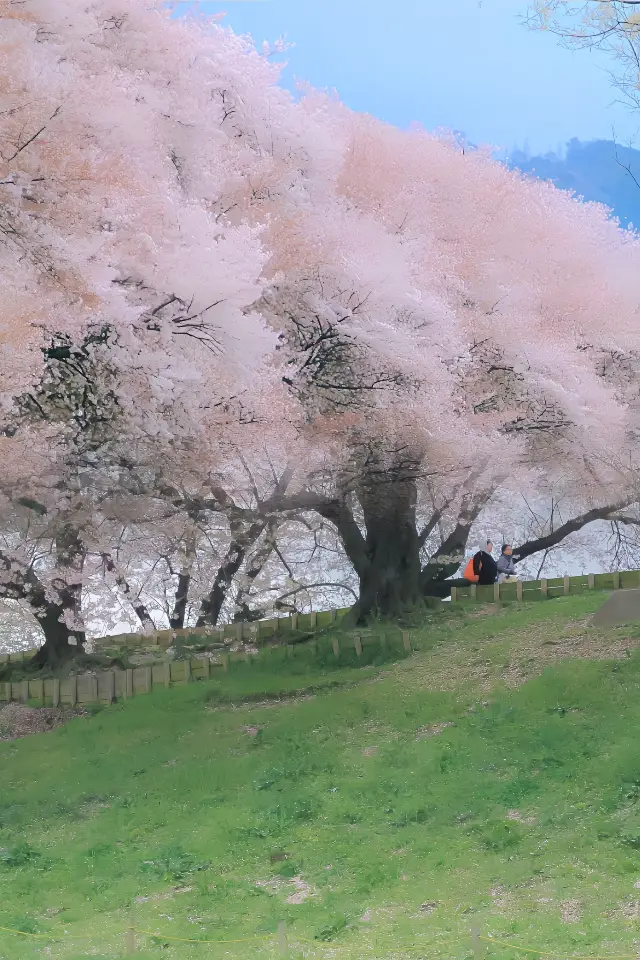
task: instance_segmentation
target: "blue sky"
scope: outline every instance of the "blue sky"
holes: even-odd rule
[[[611,138],[613,130],[620,142],[640,146],[640,122],[616,101],[607,74],[608,61],[600,55],[584,51],[572,52],[559,47],[553,35],[528,32],[517,16],[525,12],[526,0],[360,0],[219,0],[201,4],[208,12],[226,11],[225,23],[238,32],[250,33],[258,43],[285,35],[295,46],[287,55],[288,65],[282,80],[289,87],[299,78],[321,88],[336,88],[345,104],[401,126],[417,120],[430,130],[442,126],[464,131],[470,140],[508,149],[528,141],[532,152],[545,152],[575,136],[580,139]]]

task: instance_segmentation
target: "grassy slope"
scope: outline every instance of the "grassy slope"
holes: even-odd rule
[[[635,954],[640,888],[640,659],[633,651],[640,637],[622,629],[596,635],[584,624],[603,596],[553,600],[492,615],[447,613],[423,628],[421,653],[396,665],[328,672],[294,663],[277,671],[240,666],[225,680],[159,692],[72,722],[57,733],[0,744],[0,925],[89,938],[50,943],[0,933],[0,959],[121,957],[133,901],[137,927],[177,937],[227,939],[272,933],[280,920],[287,920],[293,956],[368,958],[469,956],[469,928],[475,923],[498,938],[563,954]],[[207,946],[146,939],[139,940],[140,958],[276,957],[274,942]],[[276,703],[228,703],[241,697],[329,682],[334,688]],[[490,957],[515,958],[511,949],[491,945]],[[434,946],[462,935],[460,944]]]

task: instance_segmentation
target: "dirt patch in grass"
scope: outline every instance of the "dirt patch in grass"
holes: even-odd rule
[[[453,722],[442,722],[429,725],[418,729],[416,739],[421,739],[430,738],[438,735],[446,729],[454,726]]]
[[[294,887],[294,892],[287,897],[285,902],[288,904],[298,905],[303,903],[310,898],[314,896],[313,888],[300,876],[292,878],[291,883]]]
[[[581,904],[576,900],[569,900],[562,903],[561,908],[561,918],[563,922],[568,924],[581,922],[582,916]]]
[[[0,741],[8,741],[35,734],[49,732],[67,722],[74,717],[87,715],[85,711],[60,708],[33,708],[17,703],[12,703],[0,709]]]
[[[569,624],[562,630],[550,636],[549,626],[543,624],[526,632],[514,637],[514,644],[510,652],[510,662],[502,677],[507,686],[517,687],[549,666],[566,659],[618,660],[626,658],[631,651],[640,647],[640,637],[630,636],[628,631],[624,630],[599,631],[587,628],[583,621],[578,621]]]
[[[412,678],[418,685],[430,690],[447,692],[459,689],[462,683],[471,685],[478,693],[492,691],[498,683],[515,689],[540,674],[546,669],[566,659],[601,660],[623,660],[640,647],[640,630],[620,626],[606,630],[591,627],[587,618],[561,622],[550,620],[531,623],[510,633],[499,633],[497,622],[495,641],[500,641],[500,649],[495,645],[493,637],[473,639],[471,646],[468,640],[449,640],[427,655],[422,662],[412,658],[397,665],[397,671],[402,675],[411,672]]]

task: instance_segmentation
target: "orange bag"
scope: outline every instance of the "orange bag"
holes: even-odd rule
[[[464,579],[468,581],[473,583],[477,583],[480,577],[474,573],[473,565],[474,561],[473,556],[469,561],[465,568],[463,575]]]

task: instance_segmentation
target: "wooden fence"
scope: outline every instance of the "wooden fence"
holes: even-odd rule
[[[350,608],[329,610],[252,622],[226,624],[218,628],[191,628],[155,631],[149,634],[133,633],[94,638],[91,642],[96,652],[110,648],[133,650],[140,648],[157,647],[165,650],[179,642],[196,644],[201,647],[231,646],[237,642],[254,646],[262,646],[270,641],[286,643],[287,637],[297,632],[314,631],[327,628],[341,620]],[[30,660],[37,652],[36,648],[0,655],[0,665]]]
[[[194,642],[204,645],[247,643],[258,646],[270,640],[283,642],[291,633],[314,631],[327,628],[338,622],[348,613],[350,608],[343,608],[334,610],[313,612],[306,614],[295,614],[285,617],[249,622],[226,624],[218,628],[206,627],[160,630],[147,635],[136,633],[100,638],[93,641],[95,648],[113,647],[132,648],[143,646],[157,646],[168,648],[172,646],[178,641],[185,643]]]
[[[583,594],[595,590],[640,589],[640,571],[619,571],[619,572],[584,575],[578,576],[543,579],[534,581],[517,581],[483,586],[472,584],[460,587],[452,587],[451,602],[472,601],[488,603],[500,601],[532,601],[568,595]]]
[[[161,630],[148,635],[138,633],[100,638],[92,641],[97,650],[108,648],[130,649],[156,647],[166,650],[175,644],[219,647],[217,662],[208,657],[157,662],[125,670],[111,670],[60,680],[26,680],[15,683],[0,683],[0,701],[33,701],[53,705],[72,705],[96,702],[108,703],[150,691],[155,687],[186,683],[211,676],[216,671],[227,671],[233,662],[245,660],[251,662],[265,645],[276,643],[284,646],[297,634],[329,628],[343,618],[350,608],[315,612],[248,623],[228,624],[218,628],[186,628],[182,630]],[[485,586],[473,585],[452,587],[451,602],[532,601],[599,590],[640,588],[640,570],[504,583]],[[359,658],[371,639],[355,632],[349,641]],[[0,656],[0,664],[30,659],[36,651],[31,650]],[[332,638],[332,650],[336,660],[340,658],[340,639],[335,634]],[[258,650],[254,653],[230,648],[235,644],[248,644]],[[410,652],[412,648],[409,633],[402,632],[403,649]],[[385,633],[372,642],[385,644]]]
[[[61,679],[28,680],[0,683],[0,702],[33,702],[45,706],[73,706],[96,703],[109,704],[114,701],[152,692],[154,688],[181,685],[226,673],[234,663],[243,662],[251,664],[260,659],[260,651],[243,650],[220,653],[218,660],[213,661],[208,657],[159,662],[124,670],[113,669]],[[327,652],[337,666],[343,654],[352,651],[359,660],[366,648],[376,647],[386,652],[394,643],[393,634],[382,632],[375,635],[355,633],[347,639],[334,635],[327,647]],[[396,630],[403,654],[408,655],[414,650],[410,632]],[[302,647],[314,653],[318,652],[318,641],[312,640],[298,645],[284,644],[288,655],[295,656],[295,650]]]

